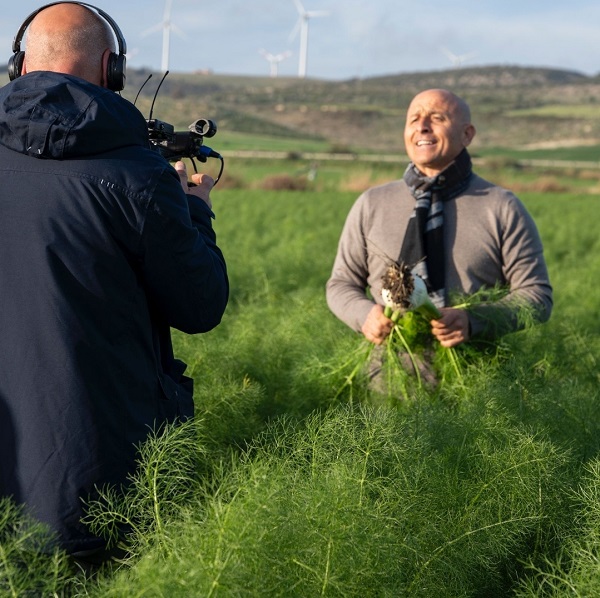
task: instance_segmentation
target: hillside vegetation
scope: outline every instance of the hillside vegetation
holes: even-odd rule
[[[154,107],[154,116],[182,128],[198,117],[216,119],[220,131],[286,138],[293,149],[295,140],[306,139],[322,140],[334,148],[392,152],[404,151],[401,133],[405,111],[411,98],[420,90],[435,87],[448,88],[462,96],[471,104],[474,121],[479,131],[473,148],[509,147],[527,149],[600,144],[600,78],[554,69],[493,66],[406,74],[342,81],[302,80],[295,78],[277,78],[171,73],[166,77]],[[148,115],[152,98],[162,75],[156,72],[140,94],[137,105]],[[129,73],[126,97],[133,100],[150,72],[140,69]]]

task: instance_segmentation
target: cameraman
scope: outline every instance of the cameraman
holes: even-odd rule
[[[15,46],[9,67],[10,83],[0,89],[0,432],[0,496],[9,496],[56,533],[60,546],[85,562],[106,559],[105,544],[81,524],[83,501],[94,496],[94,487],[123,485],[135,468],[136,448],[152,431],[169,422],[185,420],[193,415],[192,380],[183,375],[185,365],[173,357],[170,326],[190,334],[207,332],[219,324],[228,301],[228,280],[223,255],[216,244],[209,193],[214,182],[207,175],[193,174],[191,189],[183,162],[173,167],[149,145],[145,117],[130,103],[115,93],[124,85],[125,49],[120,30],[105,12],[83,3],[62,2],[45,5],[26,20],[17,37],[27,28],[27,50]]]

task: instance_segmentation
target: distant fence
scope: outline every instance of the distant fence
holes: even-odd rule
[[[221,151],[224,157],[255,159],[266,159],[283,160],[291,158],[310,161],[348,161],[371,162],[406,163],[409,159],[404,154],[364,154],[320,152],[270,151],[249,150],[247,151]],[[517,165],[525,167],[547,168],[600,169],[600,161],[551,160],[543,159],[514,160]],[[485,158],[476,158],[472,160],[476,164],[485,165],[487,161]]]
[[[283,151],[257,151],[249,150],[247,151],[223,151],[221,152],[224,157],[249,158],[254,159],[288,159],[334,161],[354,161],[377,162],[406,162],[408,158],[404,155],[358,154],[349,153],[311,152],[299,152],[292,150],[287,152]]]
[[[531,160],[518,160],[518,164],[522,166],[527,166],[545,168],[547,167],[552,168],[563,168],[586,169],[600,169],[600,161],[580,161],[558,160],[551,160],[533,159]]]

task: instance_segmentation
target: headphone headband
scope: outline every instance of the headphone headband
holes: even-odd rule
[[[13,55],[9,62],[9,76],[11,80],[21,75],[21,70],[24,54],[21,50],[21,43],[27,29],[30,24],[37,15],[45,9],[58,4],[74,4],[89,8],[95,12],[107,22],[111,28],[117,41],[118,49],[118,55],[111,52],[111,60],[109,61],[108,76],[109,82],[108,87],[116,91],[123,89],[125,81],[125,55],[127,51],[126,42],[121,30],[115,21],[104,11],[90,4],[82,2],[67,1],[60,2],[53,2],[45,5],[39,8],[30,14],[21,25],[14,38],[12,46]]]

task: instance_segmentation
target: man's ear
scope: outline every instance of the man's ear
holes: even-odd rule
[[[465,147],[467,147],[472,141],[476,133],[475,125],[469,124],[465,127],[463,134],[463,142]]]

